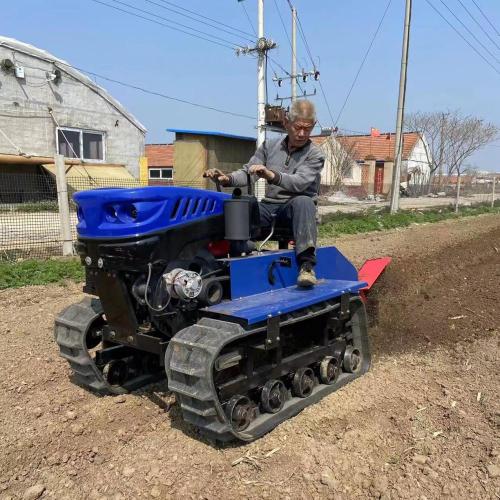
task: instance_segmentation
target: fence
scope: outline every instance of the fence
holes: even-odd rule
[[[62,250],[61,227],[58,206],[56,180],[51,174],[44,172],[36,174],[14,174],[0,173],[0,260],[11,260],[31,258],[49,258],[55,256],[62,256]],[[83,190],[110,187],[132,188],[147,185],[135,179],[118,179],[94,178],[88,177],[71,177],[67,179],[72,237],[75,241],[77,220],[75,204],[71,198],[74,193]],[[205,183],[201,179],[199,182],[181,183],[174,183],[178,186],[182,185],[197,188],[205,187]]]
[[[461,180],[459,189],[456,177],[445,182],[422,186],[410,183],[402,184],[400,192],[400,209],[421,209],[446,206],[451,205],[460,207],[484,204],[491,204],[496,200],[500,200],[500,175],[490,174],[479,179],[466,176]],[[370,207],[385,207],[389,205],[390,193],[390,184],[363,183],[362,185],[354,185],[346,184],[338,188],[322,185],[320,191],[320,198],[321,212],[326,213],[335,211],[350,212],[360,211]]]
[[[0,173],[0,260],[12,260],[30,258],[48,258],[62,255],[62,240],[55,177],[44,170],[36,174],[8,173]],[[322,190],[320,201],[320,212],[325,213],[338,211],[355,212],[371,207],[384,207],[387,203],[387,197],[383,195],[363,197],[363,193],[357,193],[352,186],[343,193],[334,193],[326,188]],[[76,240],[76,208],[71,196],[77,191],[107,187],[138,187],[144,184],[134,179],[112,179],[94,178],[89,177],[68,177],[67,182],[69,201],[72,238]],[[484,203],[492,203],[492,199],[500,199],[500,175],[495,178],[496,183],[488,182],[473,185],[466,184],[461,186],[460,205],[470,205]],[[454,204],[456,187],[449,187],[444,194],[414,198],[402,196],[400,202],[401,208],[426,208]],[[207,186],[203,179],[198,181],[183,183],[174,182],[170,185],[200,188]]]

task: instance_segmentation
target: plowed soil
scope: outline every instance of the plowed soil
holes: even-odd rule
[[[52,336],[53,319],[60,309],[83,298],[78,285],[30,287],[0,292],[2,322],[0,330],[0,498],[114,499],[137,498],[336,498],[430,499],[439,498],[500,498],[500,309],[498,303],[500,279],[500,216],[485,216],[412,228],[399,231],[346,237],[333,242],[353,261],[389,254],[394,260],[371,299],[373,366],[370,373],[307,409],[255,443],[217,448],[199,438],[192,428],[183,423],[179,409],[163,383],[126,396],[100,398],[70,383],[67,363],[60,358]]]

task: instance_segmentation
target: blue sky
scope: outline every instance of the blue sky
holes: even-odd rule
[[[2,7],[2,34],[27,42],[47,50],[77,66],[103,75],[175,97],[252,116],[256,115],[256,59],[246,56],[236,57],[231,50],[122,13],[90,0],[71,2],[64,0],[4,0]],[[454,109],[483,118],[500,127],[500,76],[463,41],[429,6],[426,0],[414,0],[406,106],[408,111],[428,111]],[[387,0],[295,0],[309,46],[321,72],[321,79],[334,120],[340,110],[360,63],[387,4]],[[341,128],[367,133],[373,126],[385,131],[394,131],[398,88],[404,0],[393,0],[374,44],[339,122]],[[147,142],[170,142],[173,136],[165,132],[165,128],[182,128],[216,130],[255,136],[255,122],[251,119],[229,116],[152,96],[97,78],[97,82],[106,88],[132,112],[148,129]],[[499,47],[500,38],[487,23],[475,5],[475,1],[500,32],[500,4],[499,0],[429,0],[468,37],[500,73],[500,51],[484,34],[460,5],[461,1],[484,27]],[[177,4],[247,32],[252,31],[241,4],[234,0],[171,0]],[[265,34],[278,42],[279,47],[271,52],[271,57],[289,71],[290,47],[276,9],[276,3],[288,29],[289,13],[286,0],[265,0]],[[237,43],[245,43],[245,35],[233,36],[177,15],[145,0],[120,0],[134,6]],[[500,139],[474,156],[469,163],[483,169],[500,171]],[[317,84],[317,94],[315,98],[321,123],[326,127],[332,121]],[[471,38],[446,9],[442,1],[460,18],[491,53],[487,53]],[[307,53],[299,37],[299,67],[311,68]],[[245,0],[245,5],[252,22],[256,21],[256,0]],[[278,89],[269,81],[269,98],[273,101]],[[283,95],[290,95],[285,83],[279,91]],[[155,4],[173,7],[162,0],[153,0]],[[101,0],[121,8],[127,8],[111,0]],[[307,91],[313,91],[314,85],[306,84]]]

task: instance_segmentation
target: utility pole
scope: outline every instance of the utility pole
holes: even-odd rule
[[[292,33],[291,37],[292,49],[291,74],[291,80],[290,78],[291,86],[291,99],[292,103],[296,100],[297,88],[297,83],[296,79],[297,75],[296,38],[297,11],[295,7],[292,7]]]
[[[277,83],[280,88],[284,80],[290,80],[291,90],[291,95],[284,97],[276,96],[276,101],[281,101],[281,107],[284,100],[291,100],[292,104],[297,98],[297,90],[298,78],[301,78],[304,83],[307,81],[308,77],[313,77],[316,82],[319,78],[320,74],[316,67],[309,71],[302,70],[299,74],[297,71],[297,50],[296,41],[297,19],[297,9],[292,5],[290,0],[288,0],[292,16],[291,43],[291,72],[289,73],[285,71],[286,76],[274,76],[273,81]],[[316,96],[316,88],[313,93],[308,93],[304,90],[300,97]]]
[[[253,47],[238,48],[236,51],[237,55],[257,52],[258,56],[257,69],[257,147],[259,147],[264,143],[266,135],[265,109],[267,96],[266,95],[266,65],[265,63],[267,51],[276,47],[276,43],[270,39],[266,39],[264,35],[264,0],[257,0],[258,8],[258,30],[257,34],[258,38],[256,45]],[[255,195],[259,201],[265,196],[265,179],[260,179],[256,182],[255,189]]]
[[[399,194],[401,170],[402,150],[403,150],[402,131],[404,114],[405,96],[406,91],[407,71],[409,40],[411,16],[412,0],[406,0],[404,27],[400,76],[399,93],[397,115],[396,131],[394,155],[394,160],[391,195],[390,212],[395,214],[399,209]]]

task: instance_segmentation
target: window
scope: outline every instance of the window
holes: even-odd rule
[[[149,171],[149,179],[157,179],[172,180],[173,178],[173,168],[150,168]]]
[[[104,161],[105,157],[104,152],[104,133],[100,132],[82,130],[70,128],[57,128],[57,144],[58,152],[68,158],[79,158],[83,160]]]

